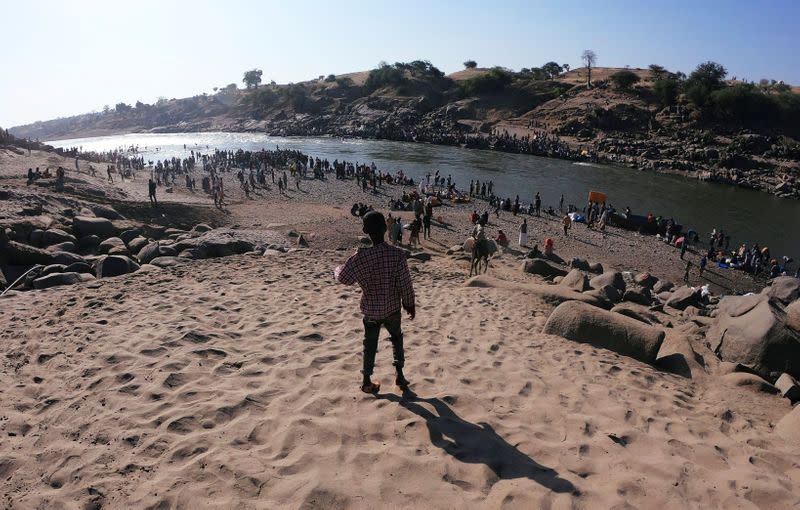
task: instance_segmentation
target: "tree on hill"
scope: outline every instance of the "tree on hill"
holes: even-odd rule
[[[612,74],[609,78],[619,90],[628,90],[636,83],[640,81],[639,76],[635,73],[629,70],[622,70]]]
[[[548,78],[553,79],[557,77],[562,71],[562,66],[555,62],[551,61],[544,64],[541,68],[548,77]]]
[[[370,71],[364,85],[365,89],[371,92],[387,85],[398,85],[405,79],[403,71],[395,65],[390,65],[385,62],[381,62],[377,68]]]
[[[473,69],[477,67],[477,62],[473,60],[468,60],[463,63],[465,69]]]
[[[595,67],[597,60],[597,55],[592,49],[588,49],[583,51],[581,58],[583,62],[587,68],[588,73],[587,80],[587,85],[591,88],[591,72],[593,67]]]
[[[512,82],[513,78],[511,73],[501,68],[493,68],[488,72],[461,82],[461,88],[465,95],[470,96],[474,96],[499,92]]]
[[[121,102],[117,104],[116,103],[115,110],[117,113],[123,113],[128,112],[132,110],[131,106],[124,103],[125,102]]]
[[[244,73],[243,77],[243,81],[248,89],[253,87],[257,87],[261,83],[262,79],[262,70],[258,69],[253,69]]]
[[[570,65],[568,64],[563,64],[562,67],[565,72],[569,72],[570,68]]]
[[[670,74],[664,67],[656,64],[652,64],[649,66],[650,74],[651,72],[652,81],[657,81],[665,77]]]
[[[680,88],[680,82],[674,77],[669,76],[667,77],[656,80],[654,84],[654,92],[658,101],[662,107],[672,106],[672,105],[676,104],[678,95]]]
[[[686,94],[690,101],[699,107],[705,106],[711,94],[715,91],[725,87],[724,79],[727,74],[727,70],[722,65],[712,61],[708,61],[699,65],[689,76],[686,82]]]

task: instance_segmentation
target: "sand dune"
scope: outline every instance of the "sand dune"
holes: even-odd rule
[[[407,370],[415,396],[392,387],[389,342],[382,342],[375,376],[383,380],[383,392],[374,397],[358,392],[361,338],[356,289],[333,285],[329,269],[346,255],[345,251],[305,250],[265,257],[239,256],[201,261],[163,270],[152,270],[51,291],[33,291],[0,300],[0,320],[5,354],[0,386],[4,407],[0,423],[0,470],[5,506],[16,508],[544,508],[788,508],[798,503],[798,452],[771,434],[771,426],[789,407],[781,398],[706,386],[609,352],[539,333],[551,307],[503,288],[466,288],[463,273],[445,264],[411,262],[419,300],[417,321],[406,322]],[[517,273],[509,260],[492,269],[499,278]]]

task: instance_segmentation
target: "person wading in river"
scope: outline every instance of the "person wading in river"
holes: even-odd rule
[[[408,313],[410,321],[415,318],[415,297],[405,252],[384,242],[387,227],[383,214],[372,210],[363,217],[363,232],[369,236],[373,246],[359,251],[350,257],[345,263],[335,269],[334,276],[338,282],[347,285],[358,283],[363,293],[360,306],[363,314],[364,333],[363,348],[363,362],[361,390],[367,393],[379,392],[380,384],[371,382],[380,329],[385,326],[391,337],[397,386],[405,389],[409,383],[403,375],[404,358],[403,335],[401,328],[401,306]]]

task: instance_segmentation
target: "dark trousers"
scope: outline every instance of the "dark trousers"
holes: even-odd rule
[[[390,333],[393,350],[393,365],[400,370],[404,365],[403,334],[401,328],[401,313],[399,311],[385,318],[377,320],[365,318],[363,320],[365,332],[363,343],[364,349],[362,375],[367,376],[372,376],[380,331],[382,326]]]

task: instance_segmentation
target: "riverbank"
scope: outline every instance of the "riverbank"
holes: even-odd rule
[[[404,322],[407,374],[413,393],[392,388],[388,346],[381,344],[375,377],[385,386],[376,397],[358,391],[362,328],[357,289],[336,284],[331,271],[363,243],[359,219],[350,214],[351,203],[362,202],[409,222],[412,212],[388,211],[385,204],[413,188],[389,185],[365,192],[352,180],[302,180],[282,195],[270,180],[247,197],[232,172],[224,173],[226,206],[218,210],[204,192],[158,187],[159,208],[148,205],[146,172],[123,182],[92,175],[86,163],[35,151],[29,156],[0,154],[1,223],[21,232],[25,225],[76,233],[77,215],[124,214],[110,223],[123,232],[135,231],[166,248],[199,239],[226,245],[260,238],[268,250],[199,260],[166,256],[131,273],[40,290],[13,292],[0,300],[0,334],[8,360],[0,369],[5,418],[0,424],[3,493],[11,507],[89,506],[198,507],[214,501],[226,507],[357,508],[500,506],[515,508],[555,507],[674,506],[789,508],[796,500],[798,447],[772,429],[792,409],[788,400],[730,380],[728,368],[704,342],[718,299],[682,308],[621,304],[668,333],[660,363],[648,363],[542,331],[558,302],[566,295],[600,303],[599,298],[573,291],[551,278],[522,271],[526,253],[513,242],[520,217],[490,215],[489,235],[505,229],[513,244],[493,257],[487,275],[468,280],[468,256],[456,248],[471,230],[469,214],[476,204],[446,205],[435,208],[432,235],[408,260],[416,293],[417,317]],[[532,244],[553,238],[557,256],[600,262],[607,271],[642,272],[679,283],[683,275],[678,251],[653,238],[610,227],[605,234],[577,224],[566,238],[557,217],[527,217]],[[69,167],[65,192],[56,192],[44,181],[27,187],[19,169],[49,164]],[[691,284],[748,291],[737,272],[691,273]]]
[[[786,235],[784,218],[800,215],[800,201],[770,197],[762,193],[669,175],[650,173],[644,178],[643,173],[616,166],[603,166],[586,162],[573,163],[563,160],[493,151],[476,151],[459,147],[412,143],[333,138],[271,137],[259,134],[233,133],[189,133],[165,135],[153,134],[67,140],[64,147],[81,146],[86,150],[106,151],[137,146],[146,161],[175,157],[182,158],[190,156],[192,151],[227,150],[259,150],[277,146],[294,149],[328,161],[346,159],[375,164],[389,172],[403,171],[407,175],[419,180],[437,171],[444,177],[451,176],[459,189],[469,189],[469,181],[494,182],[496,195],[513,199],[519,194],[522,205],[530,203],[538,191],[544,208],[557,207],[563,194],[565,208],[571,203],[580,209],[585,208],[587,190],[603,191],[618,211],[629,207],[637,214],[672,218],[687,229],[696,230],[704,241],[713,229],[724,230],[731,238],[731,247],[744,243],[770,247],[773,254],[800,259],[800,239]]]

